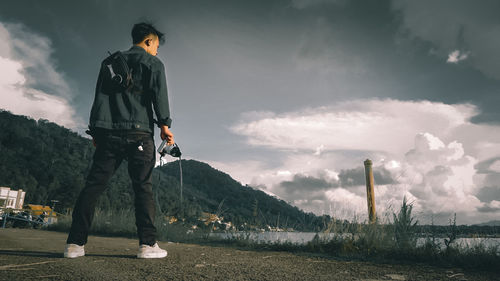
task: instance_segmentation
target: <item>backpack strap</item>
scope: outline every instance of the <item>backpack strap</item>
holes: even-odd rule
[[[130,69],[128,65],[125,57],[121,51],[116,51],[114,54],[108,51],[109,55],[104,61],[104,65],[105,64],[109,71],[109,79],[116,85],[123,89],[130,89],[133,83],[132,76],[132,69]]]

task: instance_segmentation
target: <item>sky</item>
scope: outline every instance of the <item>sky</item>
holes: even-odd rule
[[[264,191],[306,211],[349,219],[365,220],[368,215],[363,161],[370,158],[373,162],[377,214],[383,220],[390,220],[406,196],[414,207],[413,211],[420,223],[448,224],[456,212],[457,224],[473,224],[500,219],[500,57],[497,53],[500,48],[500,1],[428,0],[413,1],[325,0],[209,1],[36,1],[2,1],[0,5],[0,108],[37,119],[47,119],[84,135],[87,125],[100,63],[108,51],[125,50],[131,47],[130,31],[134,23],[149,19],[166,35],[166,43],[160,47],[158,56],[166,66],[173,134],[185,158],[206,162],[243,183]]]

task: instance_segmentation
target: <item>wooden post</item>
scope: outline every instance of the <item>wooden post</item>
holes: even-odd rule
[[[375,199],[374,188],[374,180],[372,168],[372,161],[368,159],[367,158],[364,162],[365,169],[366,185],[367,195],[367,199],[369,218],[370,223],[375,223],[376,219]]]

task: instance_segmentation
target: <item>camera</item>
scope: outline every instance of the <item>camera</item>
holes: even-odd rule
[[[181,152],[179,146],[175,143],[171,145],[168,145],[167,143],[167,139],[163,140],[159,147],[157,151],[162,157],[168,154],[174,157],[180,157],[182,153]]]

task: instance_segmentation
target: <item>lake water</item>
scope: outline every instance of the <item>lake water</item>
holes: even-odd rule
[[[233,233],[211,233],[210,237],[216,237],[225,239],[236,238],[248,239],[255,242],[260,243],[291,242],[291,243],[302,244],[312,241],[316,233],[312,232],[235,232]],[[471,247],[482,244],[486,247],[497,246],[500,252],[500,238],[457,238],[453,243],[454,245],[462,247]],[[351,237],[351,234],[320,233],[317,234],[321,240],[329,240],[342,235],[345,238]],[[444,238],[436,238],[435,242],[443,248],[445,247]],[[417,238],[417,245],[423,245],[427,239],[424,238]]]

